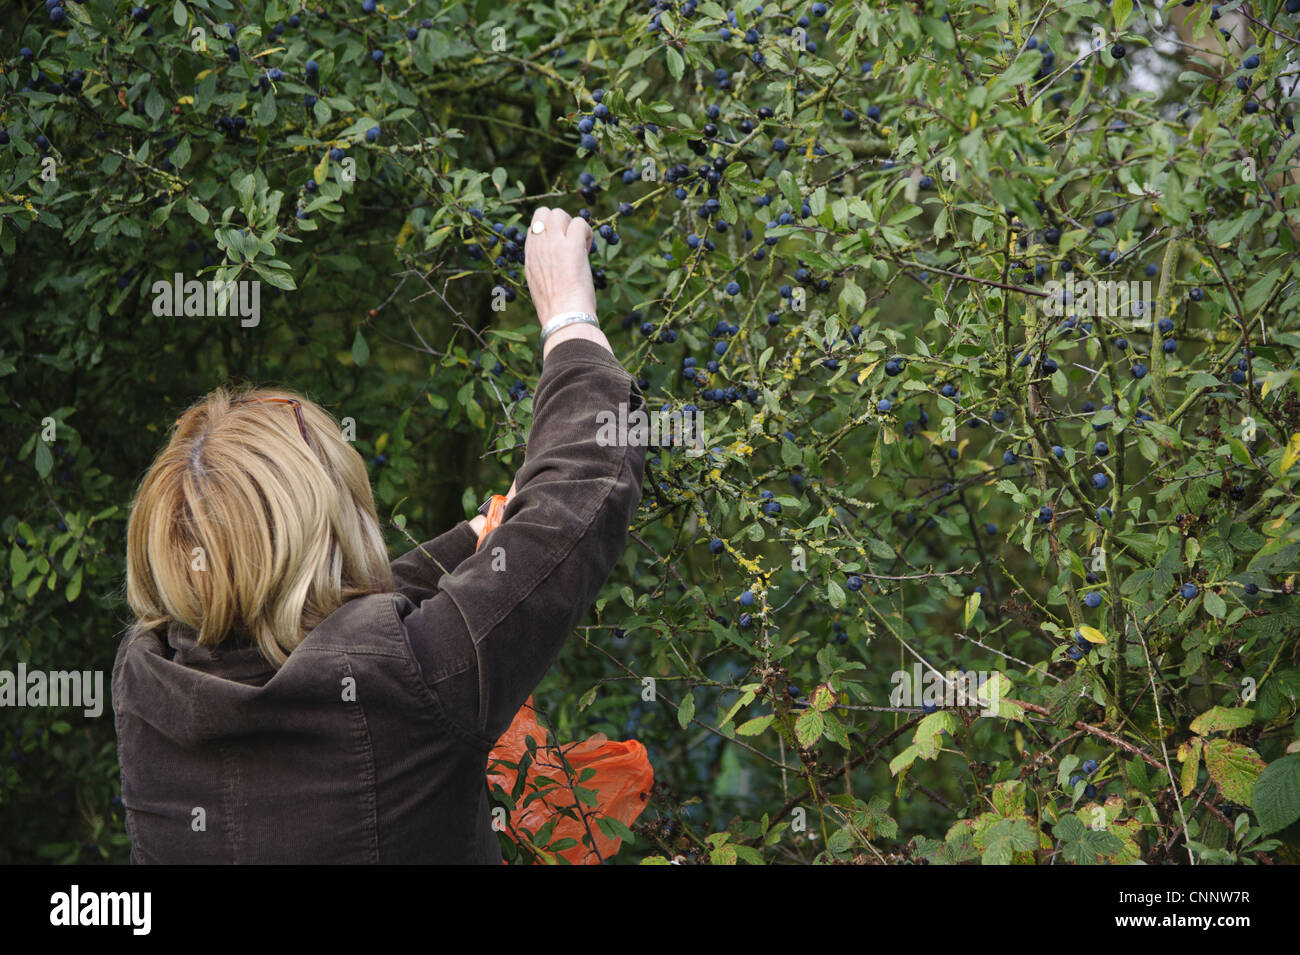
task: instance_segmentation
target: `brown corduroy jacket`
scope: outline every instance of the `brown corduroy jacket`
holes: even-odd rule
[[[611,354],[590,342],[575,339],[554,346],[539,380],[526,456],[502,522],[475,554],[476,535],[466,522],[393,561],[396,591],[355,598],[334,612],[306,637],[277,671],[253,647],[230,640],[215,649],[200,648],[187,628],[130,631],[118,650],[112,685],[122,783],[134,863],[501,863],[484,776],[489,751],[553,662],[624,550],[631,518],[639,501],[646,448],[598,442],[597,412],[644,407],[636,382]]]

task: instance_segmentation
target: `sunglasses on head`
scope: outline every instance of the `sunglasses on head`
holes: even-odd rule
[[[236,405],[246,403],[262,402],[267,403],[287,404],[293,407],[294,412],[298,427],[305,443],[310,444],[300,401],[294,398],[269,396],[265,397],[247,397],[236,399],[231,403]]]
[[[284,397],[247,397],[234,400],[233,404],[237,404],[259,402],[285,404],[292,405],[299,429],[304,441],[310,445],[304,418],[301,407],[301,403],[297,399]]]

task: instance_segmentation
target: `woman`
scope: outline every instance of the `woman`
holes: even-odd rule
[[[322,408],[284,391],[213,392],[186,412],[141,484],[129,522],[127,596],[138,622],[120,646],[112,680],[124,800],[135,862],[410,862],[499,863],[501,858],[484,776],[489,751],[548,669],[618,559],[640,494],[645,448],[603,446],[597,442],[597,412],[644,406],[635,381],[619,364],[595,321],[595,295],[587,259],[590,225],[557,209],[539,208],[526,238],[526,277],[543,331],[543,364],[527,451],[501,522],[475,551],[481,515],[388,562],[363,461]]]

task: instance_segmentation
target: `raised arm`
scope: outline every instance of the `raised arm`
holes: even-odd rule
[[[604,334],[592,325],[573,325],[556,332],[545,344],[543,372],[534,399],[534,416],[524,463],[515,477],[516,494],[506,507],[501,525],[486,537],[481,549],[441,580],[439,592],[406,618],[412,646],[443,709],[454,722],[483,741],[494,742],[551,665],[570,632],[581,619],[620,556],[641,490],[646,447],[601,440],[599,413],[627,416],[645,405],[634,378],[615,359]],[[547,230],[528,234],[525,269],[541,323],[564,311],[596,312],[587,254],[591,232],[586,223],[556,210],[537,211]]]

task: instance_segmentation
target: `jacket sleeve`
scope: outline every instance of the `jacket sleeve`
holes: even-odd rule
[[[644,409],[644,400],[633,378],[606,349],[582,339],[557,344],[547,358],[534,400],[534,418],[523,465],[516,475],[516,495],[506,507],[501,524],[485,538],[481,548],[440,579],[438,594],[420,603],[405,619],[408,635],[425,677],[447,718],[491,745],[503,733],[550,666],[612,570],[626,544],[629,524],[639,500],[646,452],[645,444],[613,439],[603,423]]]
[[[475,551],[477,536],[468,521],[462,521],[452,529],[433,539],[422,543],[391,563],[396,590],[417,604],[435,595],[439,583],[445,574],[454,570]]]

